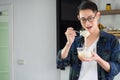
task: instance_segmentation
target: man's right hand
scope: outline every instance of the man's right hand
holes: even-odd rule
[[[76,33],[72,27],[68,27],[65,33],[67,40],[67,44],[72,44],[75,38],[76,34]]]

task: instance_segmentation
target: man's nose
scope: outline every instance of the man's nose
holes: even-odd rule
[[[87,19],[85,23],[86,25],[91,23],[90,22],[89,20],[88,20]]]

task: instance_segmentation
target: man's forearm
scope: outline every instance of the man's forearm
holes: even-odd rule
[[[71,44],[66,43],[65,47],[62,49],[61,54],[61,58],[63,59],[67,57],[69,50],[71,46]]]
[[[99,66],[100,64],[102,68],[107,72],[111,71],[110,70],[110,66],[109,62],[106,61],[99,57],[97,60],[97,61],[99,64]]]

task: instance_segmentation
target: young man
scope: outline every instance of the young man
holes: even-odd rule
[[[90,35],[86,38],[86,46],[91,52],[92,57],[88,58],[81,56],[77,53],[77,48],[85,45],[84,42],[85,42],[83,37],[79,36],[76,36],[76,34],[73,28],[71,27],[67,28],[66,32],[65,33],[67,40],[66,44],[63,49],[59,51],[57,58],[57,67],[60,69],[65,69],[65,67],[69,65],[70,67],[70,71],[69,80],[113,80],[115,76],[119,73],[120,69],[120,45],[118,39],[114,36],[103,31],[98,28],[98,21],[100,17],[100,13],[97,8],[96,4],[90,1],[83,1],[78,7],[78,16],[77,16],[82,26],[85,30],[89,31]]]

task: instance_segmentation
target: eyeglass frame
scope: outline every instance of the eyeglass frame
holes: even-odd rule
[[[85,24],[87,21],[92,22],[93,22],[93,21],[95,18],[97,13],[96,12],[94,17],[83,18],[85,19],[83,21],[82,18],[79,19],[81,23]],[[90,21],[90,19],[91,19],[91,20]]]

